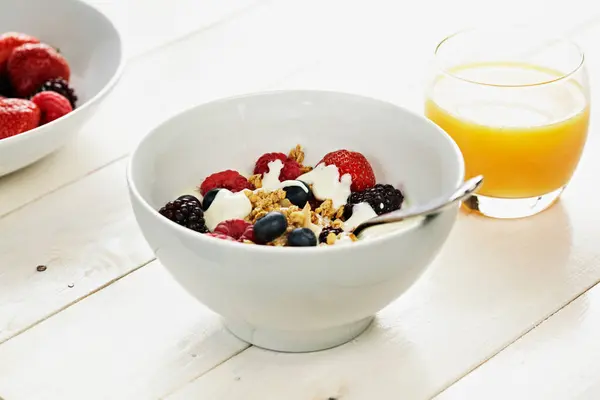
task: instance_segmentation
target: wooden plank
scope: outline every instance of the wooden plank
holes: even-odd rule
[[[468,399],[511,399],[522,398],[531,400],[600,399],[600,380],[598,376],[600,365],[600,286],[596,286],[486,363],[435,398],[437,400]]]
[[[196,34],[132,61],[120,82],[93,118],[83,128],[74,141],[60,151],[25,169],[0,179],[0,217],[58,188],[76,180],[126,155],[141,136],[165,118],[195,104],[217,98],[266,88],[288,75],[310,64],[329,48],[339,33],[333,34],[329,40],[320,36],[328,27],[327,18],[333,11],[320,17],[309,32],[305,32],[304,25],[313,9],[302,4],[283,1],[273,5],[257,7],[241,17],[205,32]]]
[[[247,345],[223,330],[217,317],[181,290],[159,263],[155,262],[124,278],[93,296],[89,297],[32,329],[0,346],[0,396],[8,400],[43,400],[156,399],[244,349]]]
[[[432,397],[560,309],[600,280],[600,254],[597,247],[600,218],[596,203],[594,182],[599,166],[600,139],[591,135],[579,169],[560,202],[552,209],[533,218],[517,221],[497,221],[462,215],[444,250],[426,276],[407,294],[380,313],[377,324],[354,342],[326,352],[298,355],[273,353],[252,347],[172,394],[168,400],[199,399],[314,399],[339,398],[350,400],[370,398],[395,398],[426,399]],[[422,98],[418,83],[405,79],[405,71],[417,73],[425,64],[401,69],[402,58],[392,55],[371,61],[359,51],[333,63],[324,62],[318,67],[294,77],[294,82],[284,82],[281,87],[310,87],[346,90],[384,98],[420,111]],[[594,63],[600,53],[591,44],[600,40],[586,19],[571,35],[588,50],[589,71],[597,70],[600,64]],[[376,77],[370,75],[362,80],[351,78],[361,76],[361,71],[372,71],[380,60],[386,60]],[[457,392],[457,398],[489,398],[489,392],[467,392],[477,395],[466,397]],[[597,81],[592,88],[594,93],[600,92]],[[340,70],[342,63],[349,68]],[[402,72],[393,76],[394,69]],[[507,381],[499,380],[498,387]]]
[[[139,232],[129,204],[125,179],[125,163],[121,161],[62,190],[55,192],[0,220],[0,230],[3,234],[0,243],[0,343],[20,332],[35,323],[58,311],[153,258],[153,254]],[[42,272],[37,271],[37,265],[44,265],[47,269]]]

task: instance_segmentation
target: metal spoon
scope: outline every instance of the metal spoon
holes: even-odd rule
[[[377,216],[361,223],[353,231],[354,235],[358,237],[361,232],[370,227],[388,223],[393,223],[410,220],[417,217],[431,216],[440,213],[442,210],[456,202],[464,200],[473,195],[483,182],[483,176],[479,175],[464,182],[452,195],[439,198],[425,204],[412,207],[402,210],[398,210]]]

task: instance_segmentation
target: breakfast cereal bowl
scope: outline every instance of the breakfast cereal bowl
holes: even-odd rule
[[[55,49],[68,64],[70,71],[68,84],[75,91],[77,98],[74,109],[58,118],[33,124],[25,129],[8,134],[0,133],[0,176],[10,173],[33,163],[62,147],[76,134],[79,129],[91,116],[102,99],[109,93],[121,74],[124,64],[124,57],[121,36],[118,30],[105,15],[82,0],[0,0],[0,35],[9,32],[16,32],[28,35],[40,41],[42,45]],[[22,57],[20,63],[15,62],[14,71],[22,71],[23,77],[18,77],[23,81],[31,75],[54,77],[55,71],[32,71],[32,57],[25,62]],[[23,100],[30,100],[40,87],[39,83],[34,90],[16,94],[17,90],[0,90],[5,97],[19,97]],[[1,74],[9,75],[6,69],[0,69]],[[2,77],[6,81],[10,81],[7,75]],[[39,62],[40,69],[45,64]],[[21,67],[27,63],[27,68]]]
[[[267,177],[278,164],[277,160],[269,162],[269,171],[262,175],[262,188],[255,175],[260,155],[293,149],[289,156],[304,166],[306,174],[328,168],[318,162],[327,154],[343,148],[360,153],[369,161],[377,181],[399,188],[405,197],[403,204],[419,204],[453,192],[464,179],[463,159],[454,142],[438,127],[424,118],[392,104],[355,95],[334,92],[301,90],[259,93],[224,99],[194,107],[171,118],[147,134],[132,153],[127,174],[131,202],[136,218],[145,238],[162,264],[185,290],[222,317],[229,330],[241,339],[261,347],[281,351],[299,352],[326,349],[351,340],[367,328],[375,314],[406,291],[427,268],[443,246],[456,219],[458,206],[449,207],[434,217],[413,225],[398,225],[394,230],[364,239],[294,246],[289,232],[287,246],[277,246],[279,238],[266,245],[253,244],[251,240],[233,240],[226,230],[207,234],[204,222],[210,226],[222,188],[218,190],[210,205],[206,205],[207,194],[201,201],[183,204],[199,211],[192,224],[177,224],[167,210],[180,195],[203,197],[197,188],[207,189],[216,180],[207,178],[217,171],[237,171],[251,180],[258,189],[247,188],[234,193],[241,203],[246,196],[254,206],[256,197],[266,196]],[[248,219],[254,223],[254,241],[261,244],[258,221],[266,219],[254,207]],[[298,180],[310,181],[315,197],[322,192],[318,182],[301,175]],[[324,208],[325,201],[313,205],[311,222],[320,223],[315,212]],[[283,198],[279,211],[269,211],[289,216],[291,207]],[[342,185],[346,176],[336,177],[335,185]],[[362,173],[354,180],[359,183],[367,173]],[[221,199],[234,197],[227,190]],[[312,209],[308,201],[301,210]],[[246,185],[245,179],[235,181]],[[341,163],[334,167],[342,171]]]

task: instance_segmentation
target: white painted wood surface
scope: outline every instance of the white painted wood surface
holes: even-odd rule
[[[147,130],[167,116],[199,102],[243,92],[273,88],[327,88],[360,93],[388,100],[420,111],[425,70],[432,47],[444,35],[462,27],[504,18],[507,22],[536,22],[569,34],[586,49],[591,72],[600,70],[600,18],[588,0],[573,0],[567,7],[559,0],[507,0],[501,3],[471,0],[449,2],[425,1],[409,6],[390,0],[368,2],[265,0],[174,0],[87,0],[106,11],[127,33],[129,64],[119,85],[73,143],[49,158],[0,181],[0,397],[6,399],[222,399],[312,399],[431,398],[467,375],[439,398],[488,398],[472,384],[511,378],[512,347],[524,342],[523,353],[536,348],[536,340],[551,342],[557,330],[570,322],[552,322],[581,300],[576,301],[510,347],[515,340],[600,281],[600,215],[594,199],[600,141],[592,135],[576,177],[559,205],[542,215],[523,221],[492,221],[463,215],[446,248],[423,279],[405,296],[382,312],[376,325],[353,343],[325,352],[300,355],[276,354],[247,346],[221,329],[217,316],[191,300],[170,279],[153,258],[135,225],[125,193],[124,164],[131,147]],[[593,373],[581,378],[575,354],[557,392],[569,398],[568,388],[581,384],[588,398],[600,397]],[[521,371],[537,371],[530,394],[542,383],[546,372],[541,368],[554,352],[533,354],[531,367]],[[592,341],[595,324],[570,327],[566,343],[581,335]],[[583,366],[596,366],[597,360],[581,351]],[[531,398],[505,387],[506,398]],[[45,273],[35,271],[38,263],[49,266]],[[468,373],[482,363],[487,367]],[[594,84],[594,93],[600,92],[600,84]]]
[[[474,399],[483,398],[491,400],[502,399],[525,398],[533,400],[550,400],[569,399],[592,400],[600,398],[600,286],[595,286],[515,343],[437,397],[436,400]]]

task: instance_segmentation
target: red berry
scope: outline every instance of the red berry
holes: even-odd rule
[[[40,111],[37,105],[28,100],[22,99],[0,99],[0,139],[5,138],[19,134],[35,128],[39,125],[40,117]]]
[[[215,227],[214,232],[226,235],[238,241],[243,242],[244,240],[248,240],[254,242],[254,234],[253,225],[245,220],[239,219],[232,219],[220,223]]]
[[[230,190],[232,192],[238,192],[247,189],[253,190],[252,184],[243,176],[236,171],[232,170],[226,170],[221,172],[215,173],[205,178],[200,187],[201,194],[204,195],[209,191],[216,188],[221,188]]]
[[[70,68],[68,63],[62,55],[57,52],[54,48],[45,44],[33,44],[29,43],[20,46],[14,49],[8,60],[7,70],[11,85],[16,95],[25,98],[30,96],[34,93],[47,81],[51,79],[62,78],[68,82],[70,78]]]
[[[256,162],[254,170],[254,174],[263,174],[269,171],[268,163],[277,160],[281,160],[284,164],[288,160],[288,156],[283,153],[266,153],[259,158]]]
[[[350,174],[352,179],[351,191],[362,191],[372,187],[376,184],[376,181],[373,169],[365,156],[360,153],[346,150],[338,150],[326,154],[319,163],[325,163],[325,165],[335,165],[338,169],[341,177],[346,174]]]
[[[302,173],[301,167],[299,163],[294,160],[289,159],[285,162],[283,168],[280,173],[279,180],[281,181],[290,180],[294,180],[299,177]]]
[[[213,237],[224,240],[235,241],[237,241],[229,236],[219,233],[205,233],[205,235]]]
[[[40,43],[39,39],[28,35],[16,32],[8,32],[0,35],[0,76],[4,73],[7,61],[15,48],[27,43]]]
[[[263,175],[269,171],[268,164],[273,161],[278,160],[282,161],[284,165],[279,176],[279,181],[293,180],[302,174],[301,167],[295,160],[289,159],[287,155],[283,153],[266,153],[259,158],[255,164],[254,173]]]
[[[45,124],[57,119],[67,114],[73,110],[70,101],[65,97],[58,93],[51,91],[45,91],[37,94],[31,99],[40,109],[42,114],[41,119],[41,124]]]

